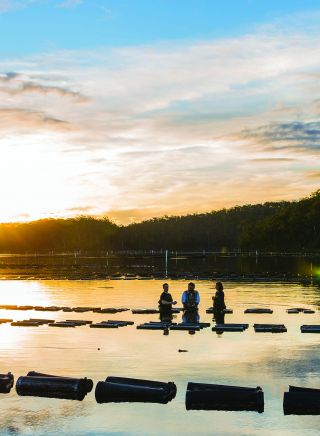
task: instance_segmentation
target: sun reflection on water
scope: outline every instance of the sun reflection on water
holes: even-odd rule
[[[227,318],[226,322],[245,322],[251,325],[244,333],[228,333],[218,336],[208,328],[191,336],[185,332],[171,332],[168,337],[159,332],[135,330],[137,324],[158,319],[158,315],[134,315],[129,311],[120,314],[76,313],[24,311],[1,311],[0,317],[19,319],[34,317],[56,319],[88,319],[97,322],[110,319],[133,320],[136,325],[117,329],[91,329],[87,326],[70,329],[59,329],[46,326],[35,328],[23,328],[0,324],[0,366],[3,372],[11,370],[17,378],[31,370],[69,376],[93,377],[94,382],[105,379],[109,375],[115,375],[177,382],[178,392],[176,399],[168,405],[120,404],[96,405],[93,392],[78,407],[66,409],[70,403],[41,398],[19,397],[13,392],[4,399],[2,414],[18,426],[20,435],[56,435],[55,428],[59,428],[59,434],[66,436],[70,434],[85,435],[124,434],[208,434],[205,430],[214,424],[215,434],[260,434],[260,428],[272,429],[273,434],[283,434],[284,427],[289,434],[303,434],[307,424],[311,430],[318,428],[315,419],[308,417],[308,425],[301,417],[298,421],[288,420],[282,413],[282,394],[289,384],[318,387],[319,374],[318,336],[300,334],[300,324],[319,324],[319,313],[290,315],[285,310],[290,307],[308,307],[318,311],[318,290],[316,286],[281,283],[225,283],[226,305],[235,311]],[[57,280],[53,281],[0,281],[0,304],[155,308],[162,289],[162,282],[157,280],[103,281],[96,280],[80,281]],[[266,407],[263,415],[216,412],[186,412],[184,405],[185,390],[188,381],[208,382],[247,386],[262,386],[265,393]],[[201,294],[200,321],[212,322],[212,315],[206,314],[205,309],[213,303],[214,283],[199,280],[196,284]],[[252,325],[256,322],[284,323],[288,329],[286,334],[255,334]],[[245,315],[244,308],[263,305],[273,309],[273,315]],[[168,281],[173,298],[179,301],[187,281]],[[36,413],[47,418],[36,423],[31,417]],[[62,408],[67,412],[62,416],[57,412]],[[187,349],[188,353],[178,353],[178,349]],[[0,419],[0,434],[2,429],[5,421]],[[174,320],[180,323],[181,313]],[[161,427],[163,432],[154,432]]]

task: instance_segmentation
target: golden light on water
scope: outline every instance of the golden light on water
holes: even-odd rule
[[[13,281],[1,281],[0,290],[0,304],[3,305],[50,305],[51,301],[47,294],[43,292],[43,288],[39,282]],[[5,354],[5,349],[17,349],[18,345],[24,344],[26,340],[30,340],[30,331],[16,327],[12,327],[9,322],[1,325],[0,345],[3,353]],[[45,316],[38,316],[37,312],[5,310],[0,310],[0,318],[14,319],[14,321],[32,318],[41,317],[45,318]]]
[[[51,299],[48,293],[44,293],[44,288],[39,281],[35,282],[31,281],[23,281],[8,280],[0,282],[0,304],[3,305],[51,305]],[[10,313],[7,311],[8,315]]]

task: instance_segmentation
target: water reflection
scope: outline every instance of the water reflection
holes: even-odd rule
[[[224,324],[225,322],[225,313],[222,309],[222,311],[214,310],[213,313],[213,322],[214,320],[216,324]]]
[[[194,310],[190,309],[188,310],[184,310],[183,312],[182,321],[183,323],[192,324],[196,324],[200,322],[200,316],[198,310],[192,309]]]
[[[227,254],[219,253],[212,254],[208,253],[189,253],[185,256],[178,257],[171,252],[166,260],[165,253],[148,253],[129,255],[103,254],[95,253],[91,255],[70,253],[51,255],[40,254],[18,255],[0,254],[0,278],[33,279],[101,279],[108,277],[116,279],[126,276],[127,279],[133,279],[137,277],[152,278],[168,277],[177,279],[194,277],[236,280],[274,279],[283,280],[302,280],[307,283],[320,281],[320,256],[309,256],[298,253],[294,255],[286,254],[279,255],[271,253],[260,254],[246,253],[231,253]]]
[[[96,382],[112,375],[176,382],[178,390],[177,398],[166,406],[151,404],[119,404],[97,405],[91,393],[82,403],[74,403],[63,400],[18,397],[13,390],[11,394],[2,396],[2,409],[0,413],[0,434],[57,435],[75,435],[79,436],[115,434],[130,435],[211,434],[213,421],[215,434],[263,434],[317,435],[320,417],[283,417],[282,396],[289,384],[319,388],[320,365],[319,336],[299,333],[301,324],[320,324],[319,314],[286,314],[288,307],[306,307],[319,310],[319,287],[279,283],[225,283],[227,306],[233,309],[233,314],[227,315],[228,323],[250,323],[250,328],[242,333],[226,333],[219,338],[207,327],[193,336],[175,330],[165,337],[157,331],[140,331],[135,329],[136,324],[158,320],[159,315],[134,315],[128,311],[120,314],[72,313],[73,319],[87,319],[97,322],[110,319],[122,319],[135,321],[135,325],[116,329],[91,329],[86,326],[63,330],[55,329],[45,326],[30,329],[0,325],[0,360],[1,372],[12,371],[16,377],[27,374],[28,370],[79,377],[90,376]],[[162,281],[104,281],[56,281],[0,282],[0,303],[41,305],[157,308]],[[250,413],[185,411],[185,392],[188,381],[226,384],[244,386],[262,386],[265,393],[265,413],[257,416]],[[195,284],[202,296],[198,311],[184,322],[212,321],[212,316],[204,311],[212,305],[212,296],[215,292],[214,282],[202,281]],[[253,333],[252,323],[284,323],[289,331],[281,335]],[[0,318],[12,317],[16,320],[37,316],[47,318],[49,313],[6,311],[1,309]],[[186,287],[186,281],[168,281],[171,295],[177,298]],[[244,308],[258,306],[272,307],[274,314],[244,314]],[[179,321],[187,314],[160,314],[160,321],[170,316],[170,321]],[[66,313],[54,312],[49,315],[57,320],[66,319]],[[189,353],[178,353],[178,349],[186,349]]]

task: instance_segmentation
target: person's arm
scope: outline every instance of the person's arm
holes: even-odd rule
[[[172,300],[172,299],[171,297],[171,301],[163,300],[161,300],[161,304],[164,305],[173,305],[177,304],[177,302]]]
[[[213,306],[215,307],[217,305],[218,301],[218,292],[217,290],[215,294],[212,298],[213,302]]]
[[[226,310],[225,298],[224,300],[225,296],[223,291],[222,296],[223,311],[225,308]]]
[[[172,303],[172,298],[171,294],[162,293],[160,297],[160,304],[163,305],[171,305]]]
[[[185,304],[186,302],[186,291],[184,291],[182,295],[182,304]]]
[[[197,290],[196,297],[196,304],[199,304],[200,302],[200,295],[198,291]]]

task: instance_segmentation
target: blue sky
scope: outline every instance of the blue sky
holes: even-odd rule
[[[238,35],[252,31],[258,26],[294,14],[309,13],[319,8],[319,1],[313,0],[165,0],[0,0],[0,35],[2,56],[46,51],[56,49],[81,49],[105,46],[139,45],[163,41],[191,39],[204,39]]]
[[[320,66],[320,5],[315,1],[298,1],[130,0],[0,0],[0,186],[6,186],[0,192],[0,221],[34,219],[40,217],[71,216],[79,214],[105,214],[123,224],[165,214],[182,214],[207,211],[244,204],[301,198],[318,189],[320,180],[320,93],[319,88]]]

